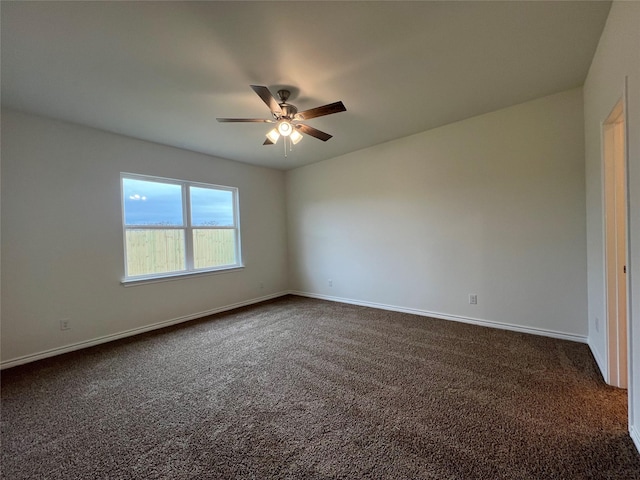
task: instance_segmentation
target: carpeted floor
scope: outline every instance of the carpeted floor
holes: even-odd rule
[[[19,367],[2,372],[2,479],[461,479],[640,479],[640,458],[626,432],[626,392],[605,386],[586,345],[343,304],[289,296],[278,300]]]

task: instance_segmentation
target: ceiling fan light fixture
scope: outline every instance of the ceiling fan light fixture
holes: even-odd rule
[[[294,146],[295,145],[301,141],[303,137],[298,131],[294,129],[291,133],[289,137]]]
[[[271,130],[265,135],[274,145],[276,143],[280,136],[280,133],[277,131],[279,130],[275,128]]]
[[[293,126],[290,122],[286,120],[283,120],[278,123],[277,129],[280,134],[285,137],[291,135],[291,134],[294,130]]]

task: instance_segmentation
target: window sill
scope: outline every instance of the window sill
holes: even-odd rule
[[[129,287],[154,283],[168,282],[188,278],[221,274],[244,270],[244,265],[230,267],[211,270],[206,270],[176,273],[159,276],[125,279],[120,282],[124,287]]]

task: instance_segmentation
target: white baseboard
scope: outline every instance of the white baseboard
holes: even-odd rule
[[[602,375],[605,382],[608,383],[608,375],[606,365],[603,361],[602,357],[600,356],[599,351],[595,348],[590,340],[589,340],[588,344],[592,354],[600,371],[601,375]]]
[[[283,296],[289,294],[337,302],[418,315],[501,329],[574,341],[588,344],[587,337],[573,334],[486,320],[460,316],[371,302],[297,291],[284,291],[224,306],[205,311],[183,316],[105,336],[7,360],[0,363],[0,370],[63,354],[158,329],[253,304]],[[602,370],[598,355],[592,347],[596,360]]]
[[[288,294],[288,291],[284,291],[273,294],[252,299],[212,309],[167,320],[142,327],[140,327],[109,335],[56,348],[33,354],[27,355],[4,361],[0,363],[0,370],[28,363],[46,358],[63,354],[101,344],[120,339],[181,323],[249,305],[280,297]]]
[[[637,450],[640,454],[640,435],[638,431],[633,427],[635,426],[630,426],[629,433],[631,438],[634,443]]]
[[[418,309],[402,307],[365,301],[357,300],[299,291],[290,291],[289,294],[337,302],[362,306],[398,312],[407,313],[441,319],[454,321],[488,327],[555,338],[573,341],[586,344],[588,339],[584,336],[533,327],[527,327],[506,323],[455,315],[446,314]]]

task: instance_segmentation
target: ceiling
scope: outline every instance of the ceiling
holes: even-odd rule
[[[506,2],[237,2],[1,2],[1,78],[3,106],[78,123],[142,139],[248,163],[282,169],[301,166],[581,85],[584,81],[610,8],[610,1]],[[274,94],[278,86],[293,86],[290,102],[302,110],[342,100],[348,111],[306,121],[310,125],[335,136],[326,142],[307,136],[285,157],[281,140],[276,146],[262,146],[270,125],[261,123],[217,123],[216,117],[270,118],[267,106],[250,88],[251,84],[269,86]]]

